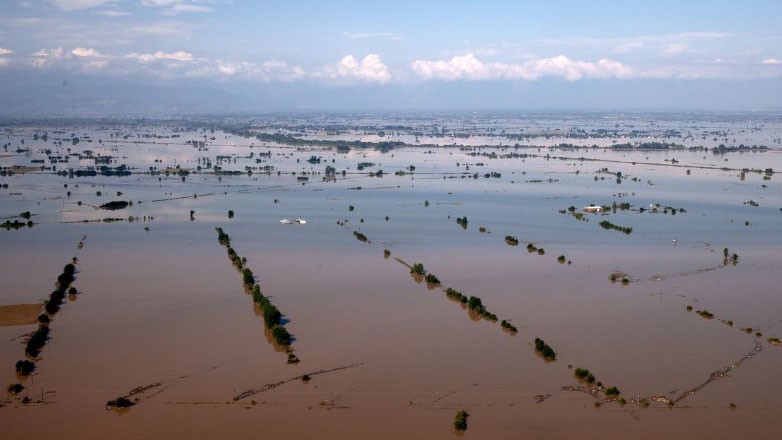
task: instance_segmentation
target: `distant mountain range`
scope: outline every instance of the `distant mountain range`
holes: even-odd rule
[[[472,82],[464,81],[382,85],[325,86],[308,82],[292,83],[219,83],[207,80],[167,81],[134,80],[103,76],[46,71],[38,72],[6,70],[0,73],[0,116],[109,116],[118,115],[141,116],[300,111],[459,110],[581,110],[628,109],[758,109],[779,108],[782,101],[782,82],[775,80],[732,81],[722,80],[635,80],[617,81],[585,80],[573,82],[558,80],[545,80],[534,82]]]

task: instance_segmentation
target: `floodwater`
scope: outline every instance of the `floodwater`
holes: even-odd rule
[[[0,434],[4,438],[450,438],[456,436],[452,420],[459,409],[470,412],[466,437],[485,438],[777,438],[782,426],[781,349],[767,338],[782,337],[782,118],[741,115],[734,118],[583,116],[573,119],[375,116],[352,122],[347,116],[265,121],[311,137],[371,141],[368,127],[410,125],[397,139],[413,139],[433,126],[467,127],[481,142],[460,145],[504,144],[495,131],[534,132],[553,127],[686,129],[699,142],[702,133],[731,133],[702,143],[668,139],[686,145],[767,144],[765,152],[563,150],[548,147],[563,142],[532,138],[524,143],[542,148],[399,147],[387,153],[355,148],[346,153],[323,147],[276,145],[223,132],[220,123],[67,121],[3,125],[0,164],[6,171],[14,165],[38,168],[0,176],[0,222],[29,211],[33,226],[0,231],[0,306],[44,302],[65,265],[76,258],[78,294],[66,297],[30,377],[16,376],[27,337],[38,325],[0,326],[0,378],[26,387],[19,395],[5,394],[0,408]],[[283,314],[299,364],[286,364],[286,354],[272,343],[259,310],[218,240],[215,227],[223,228],[263,291]],[[108,166],[128,165],[131,176],[57,176],[57,171],[95,167],[94,156],[112,156]],[[483,319],[445,296],[444,287],[479,298],[498,323]],[[580,220],[567,209],[630,203],[630,210],[584,215]],[[416,281],[396,257],[438,276],[441,287]],[[534,338],[541,338],[556,351],[556,362],[535,354]],[[601,388],[575,380],[574,368],[586,368],[604,385]],[[125,410],[106,410],[106,401],[128,395],[137,405]],[[132,206],[111,212],[97,207],[110,201],[132,201]],[[301,124],[348,127],[331,136]],[[599,227],[602,220],[633,229],[630,234]],[[605,395],[606,388],[616,386],[624,403]],[[609,281],[611,273],[627,273],[629,283]],[[280,219],[306,218],[306,224],[281,225]],[[519,331],[502,331],[499,321],[508,319]],[[326,165],[336,168],[336,179],[324,181]],[[611,145],[611,139],[587,139],[588,144]],[[51,156],[81,154],[52,164]],[[505,236],[519,239],[519,246],[506,245]],[[357,240],[352,231],[364,233],[368,243]],[[589,387],[595,396],[568,387]]]

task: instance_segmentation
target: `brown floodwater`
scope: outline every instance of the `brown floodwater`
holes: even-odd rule
[[[572,153],[575,159],[511,158],[474,157],[456,148],[437,149],[429,155],[411,147],[387,153],[263,146],[273,154],[260,164],[249,156],[251,141],[217,131],[213,150],[202,152],[183,142],[202,138],[198,132],[181,132],[181,145],[114,143],[68,146],[109,152],[140,170],[184,164],[193,169],[199,158],[232,155],[231,169],[273,164],[274,174],[222,175],[211,174],[66,177],[46,171],[0,177],[0,216],[8,219],[30,210],[35,226],[0,231],[0,306],[46,301],[64,265],[77,258],[75,288],[49,326],[51,331],[30,378],[17,377],[13,364],[25,358],[25,339],[38,325],[0,326],[0,373],[4,386],[19,382],[26,387],[19,395],[4,394],[0,411],[1,438],[213,438],[217,436],[356,439],[451,438],[455,413],[463,409],[470,413],[465,437],[506,439],[637,438],[777,438],[782,426],[782,391],[777,378],[782,362],[782,349],[766,339],[782,336],[782,251],[782,190],[777,176],[733,171],[745,167],[782,168],[782,157],[776,150],[749,155],[727,154],[728,163],[702,152],[619,152],[607,150]],[[223,228],[263,291],[282,312],[299,364],[286,364],[286,354],[270,342],[263,318],[214,231]],[[585,385],[574,378],[574,368],[588,368],[605,388],[616,386],[627,404],[564,388]],[[447,286],[480,299],[499,322],[479,319],[443,293]],[[574,218],[566,208],[629,202],[632,209]],[[394,257],[422,265],[442,282],[440,287],[416,281]],[[107,411],[106,402],[151,384],[132,408]],[[337,167],[337,181],[325,182],[315,173],[304,186],[290,172],[321,172],[327,164]],[[109,141],[114,130],[85,125],[71,130]],[[24,165],[41,153],[0,156],[1,166]],[[541,338],[558,353],[550,363],[535,352],[534,338]],[[126,210],[110,211],[95,208],[112,200],[134,201]],[[20,138],[35,146],[32,128],[15,128],[14,148]],[[602,220],[633,228],[630,234],[599,227]],[[609,281],[613,272],[626,272],[631,283]],[[518,328],[517,334],[501,330],[499,321],[506,319]],[[739,255],[736,264],[724,261],[723,248]],[[280,219],[306,218],[306,224],[281,225]],[[698,388],[671,407],[663,402]],[[358,173],[356,164],[368,161],[377,164]],[[506,234],[519,238],[519,246],[505,244]],[[321,164],[305,163],[312,154],[325,158]],[[416,174],[393,175],[413,164]],[[627,176],[620,182],[599,169]],[[710,320],[695,313],[704,309],[715,315]],[[462,216],[469,218],[466,229],[455,223]],[[369,242],[358,241],[352,231],[364,233]],[[527,252],[528,242],[546,253]],[[665,205],[685,211],[663,213]],[[670,167],[672,155],[683,167]],[[381,179],[367,172],[385,170]],[[170,127],[144,128],[167,133]]]

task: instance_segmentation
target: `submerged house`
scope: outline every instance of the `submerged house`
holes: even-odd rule
[[[604,210],[604,208],[600,206],[591,205],[583,208],[583,211],[589,213],[602,213]]]

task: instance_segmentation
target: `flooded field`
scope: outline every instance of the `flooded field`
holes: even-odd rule
[[[305,115],[158,121],[70,120],[4,121],[0,127],[0,367],[4,387],[0,417],[1,438],[102,438],[257,436],[297,438],[537,438],[777,438],[782,427],[782,396],[777,375],[782,365],[782,250],[782,114],[601,114],[550,115],[475,114]],[[454,427],[458,412],[467,411],[466,431]]]

